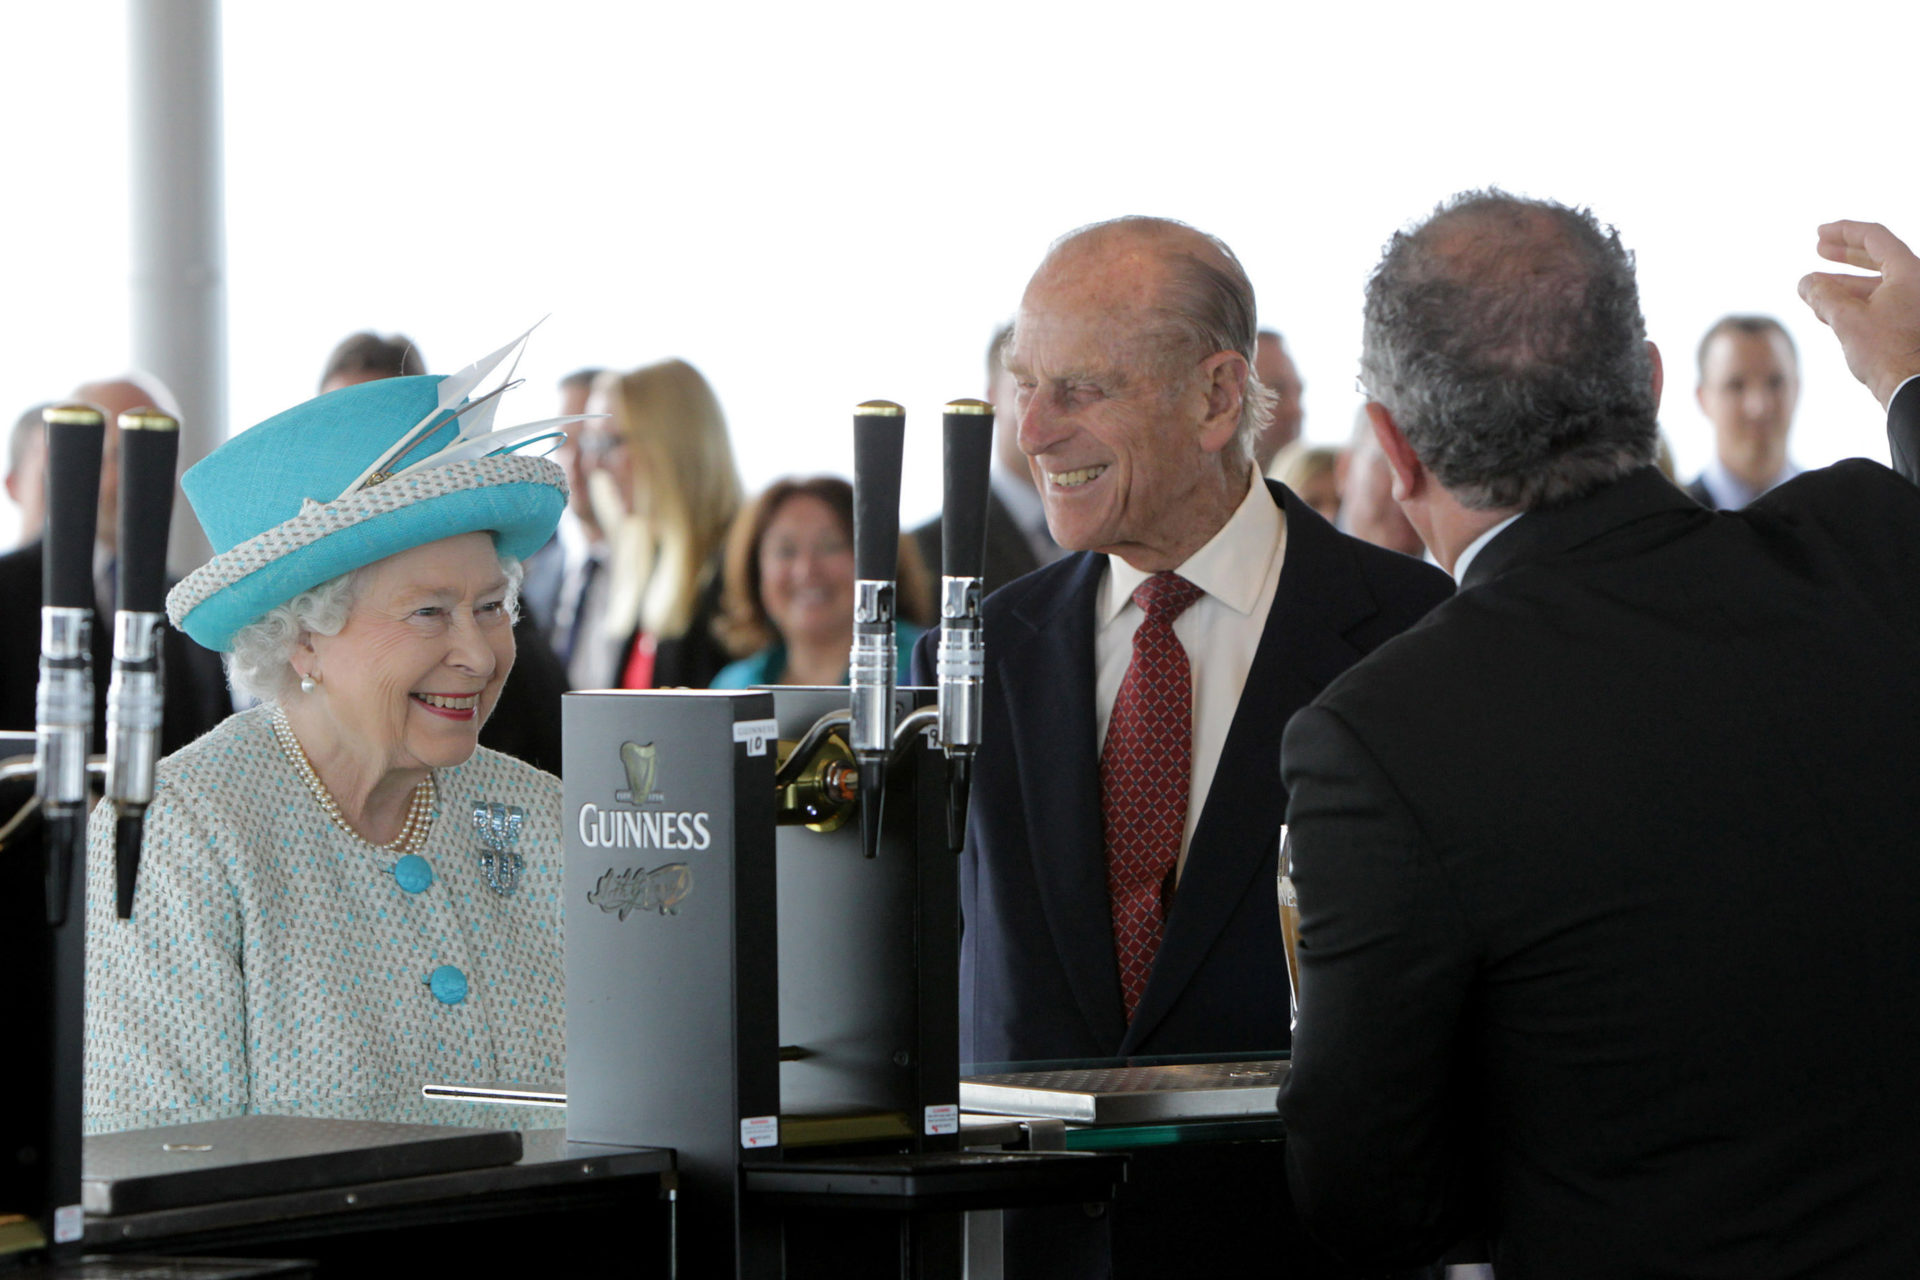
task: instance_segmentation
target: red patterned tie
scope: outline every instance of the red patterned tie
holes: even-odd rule
[[[1127,1020],[1131,1023],[1163,935],[1162,882],[1177,862],[1187,815],[1191,769],[1192,690],[1189,658],[1172,628],[1174,621],[1204,592],[1172,572],[1161,572],[1143,582],[1131,597],[1145,614],[1134,636],[1133,658],[1116,696],[1101,757],[1102,804],[1114,938]]]

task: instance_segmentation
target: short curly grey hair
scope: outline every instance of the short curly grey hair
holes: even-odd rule
[[[237,631],[226,659],[228,681],[235,691],[264,703],[279,703],[290,695],[300,680],[292,665],[293,649],[308,635],[333,636],[344,627],[356,601],[361,583],[370,565],[315,586]],[[499,562],[508,582],[506,605],[511,622],[519,620],[519,592],[525,569],[517,559],[502,556]]]
[[[1652,362],[1638,299],[1633,255],[1589,211],[1490,189],[1457,194],[1418,227],[1395,234],[1367,286],[1361,381],[1370,397],[1390,410],[1416,455],[1465,506],[1476,509],[1532,509],[1571,501],[1652,461],[1657,434]]]

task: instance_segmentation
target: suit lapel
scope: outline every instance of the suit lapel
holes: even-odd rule
[[[1288,491],[1270,482],[1286,514],[1288,546],[1269,615],[1193,838],[1160,951],[1121,1052],[1125,1056],[1146,1039],[1175,1004],[1236,912],[1256,875],[1274,860],[1288,797],[1279,777],[1280,742],[1289,717],[1362,655],[1346,637],[1352,627],[1378,610],[1351,550],[1328,523]]]
[[[1027,843],[1042,911],[1077,1003],[1097,1044],[1118,1046],[1125,1029],[1112,936],[1094,736],[1093,614],[1104,558],[1083,553],[1060,593],[1024,604],[1012,617],[1025,631],[1004,638],[1004,657],[995,664],[1004,679],[1003,691],[1028,837]]]

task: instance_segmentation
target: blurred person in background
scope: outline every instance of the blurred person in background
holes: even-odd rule
[[[605,538],[594,514],[578,439],[582,426],[570,427],[567,441],[550,455],[566,474],[570,488],[568,503],[552,541],[527,562],[521,602],[563,667],[569,662],[581,631],[589,619],[603,612],[607,576],[603,572],[609,558]],[[594,382],[604,370],[590,366],[570,373],[559,382],[559,414],[565,418],[583,414]],[[589,597],[596,597],[603,605],[598,611],[589,607]]]
[[[1341,451],[1329,447],[1315,446],[1296,440],[1279,451],[1268,466],[1267,475],[1285,485],[1331,522],[1336,521],[1340,503],[1337,470]]]
[[[721,615],[716,630],[732,652],[743,656],[722,670],[713,681],[714,688],[740,688],[770,684],[819,685],[847,684],[853,633],[854,562],[853,493],[849,483],[837,477],[779,480],[743,509],[736,519],[727,542]],[[908,683],[910,650],[925,628],[906,620],[908,600],[928,598],[928,574],[915,548],[903,539],[897,589],[902,617],[896,628],[899,682]]]
[[[1304,417],[1302,405],[1303,383],[1279,333],[1270,329],[1262,329],[1257,334],[1254,373],[1261,384],[1274,394],[1274,405],[1270,422],[1257,439],[1254,446],[1256,466],[1265,474],[1272,474],[1269,468],[1278,452],[1299,439]]]
[[[1016,389],[1002,362],[1002,351],[1013,327],[1007,323],[994,332],[987,351],[987,399],[995,408],[993,461],[989,479],[983,588],[987,593],[1065,554],[1048,531],[1044,507],[1027,458],[1019,448],[1014,402]],[[937,517],[914,529],[910,535],[928,572],[937,577],[942,573],[941,518]]]
[[[46,512],[44,410],[52,406],[52,401],[30,407],[16,421],[9,435],[7,449],[6,492],[20,512],[14,545],[23,546],[41,538]]]
[[[732,657],[712,631],[720,606],[723,548],[730,525],[742,502],[742,488],[722,408],[706,379],[685,360],[669,359],[625,373],[605,372],[594,384],[587,407],[607,417],[583,423],[581,437],[595,514],[611,552],[609,588],[604,615],[577,641],[568,669],[575,688],[705,688]]]
[[[1354,430],[1348,448],[1342,453],[1336,471],[1339,494],[1339,528],[1370,543],[1416,557],[1424,557],[1427,549],[1395,499],[1393,473],[1376,439],[1364,404],[1356,413]]]
[[[519,654],[511,679],[501,692],[500,713],[487,720],[480,732],[479,745],[558,776],[562,762],[561,696],[568,691],[565,669],[550,649],[536,619],[527,610],[519,610],[513,625],[513,637]],[[341,341],[330,354],[321,379],[322,395],[348,387],[390,378],[421,376],[426,371],[417,345],[403,335],[380,336],[371,332],[358,332]]]
[[[131,372],[78,386],[67,399],[97,406],[105,418],[94,557],[95,615],[92,628],[95,710],[92,750],[105,751],[105,707],[111,676],[117,573],[118,495],[118,417],[129,410],[153,406],[178,420],[182,414],[169,388],[150,374]],[[35,724],[40,638],[39,604],[43,594],[43,547],[37,532],[33,541],[0,558],[0,597],[21,603],[0,621],[0,730],[32,729]],[[178,632],[163,628],[164,704],[161,750],[176,751],[225,718],[233,710],[220,658]],[[39,435],[44,452],[44,427]]]
[[[1796,347],[1779,320],[1763,315],[1728,315],[1709,328],[1697,351],[1697,401],[1714,428],[1714,456],[1702,474],[1684,488],[1701,504],[1713,509],[1736,510],[1800,472],[1787,458],[1787,443],[1800,389]]]
[[[328,356],[319,384],[319,390],[322,394],[344,387],[389,377],[422,375],[426,372],[425,362],[416,344],[402,334],[382,336],[367,330],[350,335],[339,343]]]

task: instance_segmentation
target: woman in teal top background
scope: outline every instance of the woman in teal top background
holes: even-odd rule
[[[726,554],[721,616],[715,627],[722,641],[740,658],[720,671],[711,687],[723,689],[776,684],[807,685],[846,684],[853,631],[854,567],[852,489],[845,479],[829,477],[779,479],[740,512],[730,532]],[[897,679],[907,684],[911,649],[925,628],[907,619],[925,619],[930,595],[927,572],[910,540],[903,538],[897,592]]]

